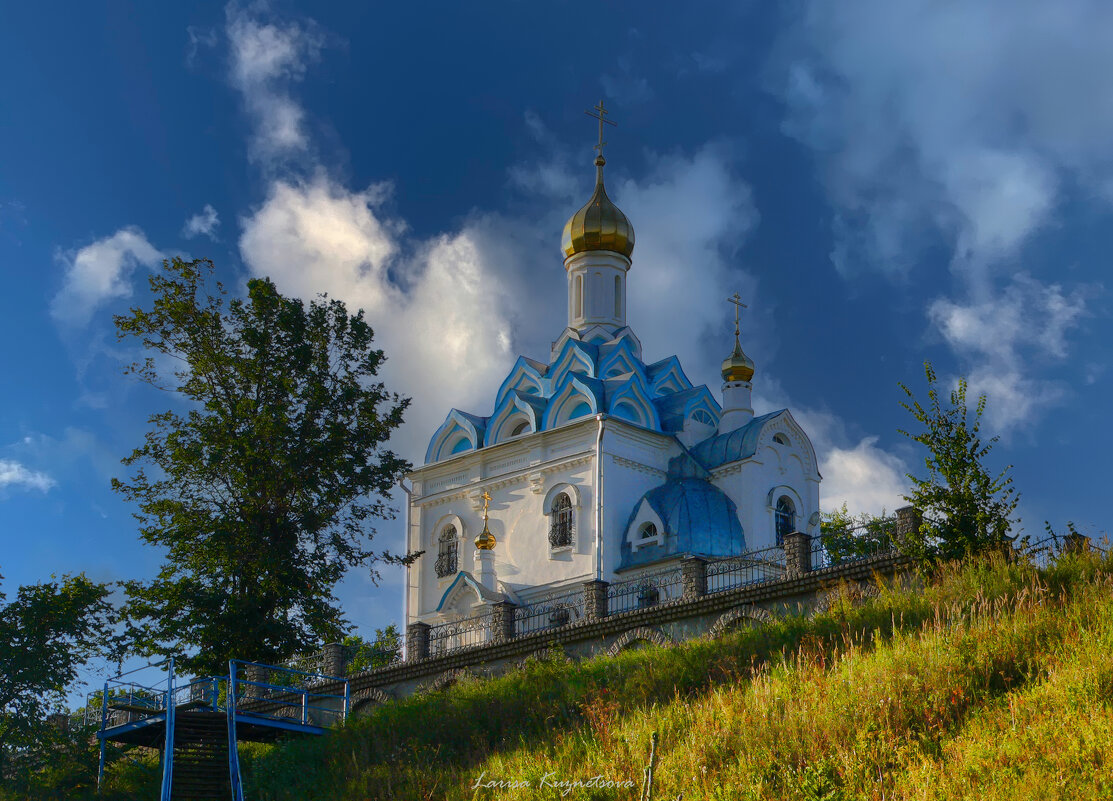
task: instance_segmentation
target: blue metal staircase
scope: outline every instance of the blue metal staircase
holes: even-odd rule
[[[101,707],[99,781],[103,776],[108,741],[158,748],[162,751],[162,778],[160,801],[215,799],[244,800],[237,745],[239,741],[272,741],[282,736],[319,735],[346,719],[350,708],[350,687],[347,679],[259,663],[230,661],[228,676],[206,677],[177,684],[173,659],[118,675],[106,682],[98,700]],[[148,678],[157,670],[157,681]]]

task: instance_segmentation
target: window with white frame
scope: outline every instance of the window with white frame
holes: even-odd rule
[[[458,538],[455,526],[450,525],[442,530],[438,538],[438,553],[435,565],[436,576],[440,578],[456,574],[457,570]]]

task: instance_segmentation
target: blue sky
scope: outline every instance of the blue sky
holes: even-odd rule
[[[328,293],[366,311],[389,358],[384,379],[415,402],[395,445],[415,461],[450,406],[488,414],[495,389],[518,353],[544,358],[565,317],[559,238],[563,222],[590,195],[595,127],[583,112],[603,96],[619,126],[609,130],[607,186],[638,232],[629,287],[629,316],[650,361],[676,352],[693,380],[719,390],[718,365],[730,347],[731,292],[747,299],[743,344],[756,363],[755,402],[759,411],[788,406],[811,434],[821,460],[823,506],[893,510],[923,457],[896,429],[910,425],[898,381],[923,394],[922,361],[931,359],[946,383],[963,374],[988,397],[987,428],[1002,437],[992,464],[1013,464],[1027,534],[1072,520],[1093,533],[1107,530],[1111,321],[1106,283],[1113,225],[1113,7],[1101,2],[1009,0],[943,4],[922,0],[787,3],[366,4],[19,4],[8,9],[0,40],[5,103],[0,134],[0,321],[4,370],[0,403],[0,566],[6,588],[80,570],[102,580],[153,576],[161,554],[139,541],[130,508],[108,488],[122,457],[141,441],[148,416],[176,402],[121,374],[137,352],[114,338],[111,316],[145,300],[146,275],[166,256],[211,257],[229,287],[269,274],[287,294]],[[387,573],[379,589],[357,573],[339,591],[362,632],[401,618],[400,574]],[[400,523],[379,524],[379,542],[398,547]]]

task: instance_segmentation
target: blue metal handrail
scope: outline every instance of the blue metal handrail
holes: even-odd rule
[[[160,800],[169,801],[173,782],[173,757],[178,707],[200,708],[227,713],[229,740],[229,768],[234,797],[242,801],[243,791],[237,751],[237,721],[241,720],[253,726],[269,726],[311,733],[322,733],[322,719],[332,716],[337,723],[346,720],[352,704],[348,679],[277,666],[236,660],[229,662],[229,676],[212,676],[197,678],[182,684],[177,683],[174,657],[162,662],[142,666],[106,680],[100,698],[101,714],[99,730],[100,748],[98,789],[103,781],[107,741],[133,729],[165,722],[163,765]],[[165,667],[165,681],[148,684],[124,680],[139,671]],[[128,717],[124,724],[111,724],[110,711],[112,707],[126,712]],[[296,706],[300,709],[296,720],[273,711]],[[245,677],[246,668],[256,669],[271,681]],[[325,692],[320,685],[335,684],[336,692]],[[221,682],[227,682],[227,690],[222,700]],[[86,703],[87,709],[95,694],[91,692]],[[140,715],[139,720],[132,720],[131,715]]]

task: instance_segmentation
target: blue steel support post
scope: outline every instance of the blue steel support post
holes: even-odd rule
[[[97,786],[99,792],[103,777],[105,765],[106,751],[106,739],[102,736],[100,738],[100,749]],[[108,684],[106,679],[102,696],[102,716],[100,728],[100,734],[103,735],[106,728],[107,714]]]
[[[237,688],[236,664],[234,659],[229,664],[228,695],[226,703],[228,722],[228,750],[230,778],[234,801],[244,801],[244,795],[238,759],[238,750],[236,738],[236,710],[238,689]]]
[[[161,797],[162,801],[170,801],[171,795],[174,752],[174,720],[175,716],[174,691],[174,658],[170,657],[168,664],[168,670],[167,687],[165,699],[165,744],[163,764],[163,775]]]

